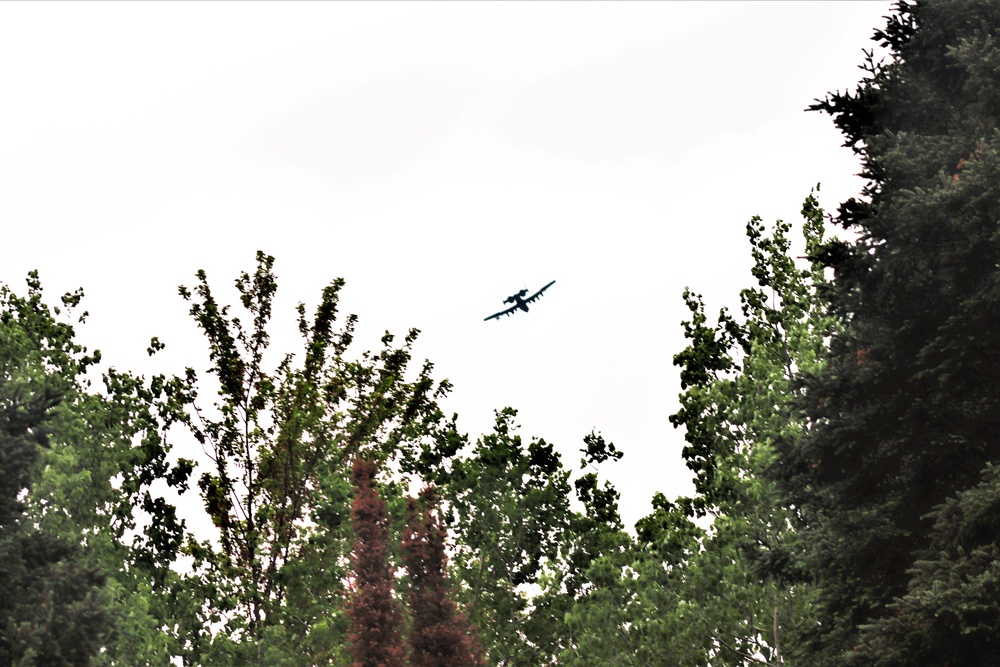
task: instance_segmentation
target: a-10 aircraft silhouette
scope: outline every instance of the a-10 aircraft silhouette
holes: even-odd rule
[[[527,304],[531,303],[540,298],[542,295],[556,281],[552,280],[529,298],[524,298],[528,291],[527,289],[523,289],[505,299],[503,303],[512,303],[515,304],[505,310],[496,313],[484,319],[484,321],[488,321],[492,319],[498,319],[502,316],[509,316],[519,309],[527,312],[529,309]]]

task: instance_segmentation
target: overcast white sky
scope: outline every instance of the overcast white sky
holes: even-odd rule
[[[446,408],[472,436],[490,428],[495,408],[518,408],[523,434],[545,437],[576,466],[582,436],[596,428],[627,454],[608,474],[620,489],[626,525],[646,514],[654,491],[672,498],[692,488],[679,454],[684,440],[668,423],[680,388],[671,357],[683,347],[681,291],[688,285],[704,294],[712,310],[730,303],[749,281],[744,225],[751,216],[793,219],[813,184],[822,181],[821,203],[829,209],[858,192],[857,164],[827,116],[802,111],[813,99],[857,82],[862,53],[890,2],[190,3],[1,3],[0,11],[0,280],[22,291],[27,271],[38,268],[51,298],[82,285],[91,316],[81,335],[113,365],[140,373],[207,368],[207,353],[175,289],[202,268],[226,298],[238,271],[251,270],[257,248],[275,256],[279,283],[275,343],[283,352],[297,350],[293,306],[300,300],[314,306],[322,287],[338,275],[347,279],[343,307],[361,316],[357,347],[376,348],[382,331],[424,330],[416,351],[456,386]],[[528,313],[484,323],[509,293],[558,281]],[[153,361],[144,352],[153,334],[169,346]]]

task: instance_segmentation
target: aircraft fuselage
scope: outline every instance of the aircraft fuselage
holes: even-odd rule
[[[508,297],[503,303],[514,303],[516,307],[526,312],[529,310],[527,303],[522,299],[528,290],[524,289],[517,293]]]

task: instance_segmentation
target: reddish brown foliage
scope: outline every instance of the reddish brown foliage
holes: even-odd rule
[[[411,580],[410,605],[412,624],[410,633],[411,667],[479,667],[485,664],[472,626],[450,598],[450,583],[446,574],[445,533],[433,511],[433,490],[428,486],[422,495],[424,507],[413,498],[407,498],[408,522],[402,537],[403,559]]]
[[[377,467],[370,461],[356,459],[353,468],[355,495],[352,506],[352,522],[355,534],[355,542],[352,556],[354,577],[351,597],[347,611],[350,621],[348,639],[354,667],[405,667],[405,653],[402,638],[403,617],[397,601],[393,596],[394,580],[390,567],[388,544],[389,521],[385,503],[371,484]]]

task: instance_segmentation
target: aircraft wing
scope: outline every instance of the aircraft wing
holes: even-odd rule
[[[502,316],[514,314],[512,313],[519,308],[516,305],[504,310],[496,313],[484,319],[484,321],[488,321],[492,319],[498,319]]]
[[[537,292],[529,298],[525,299],[525,303],[531,303],[540,298],[545,291],[552,285],[556,282],[553,280],[547,284]]]

